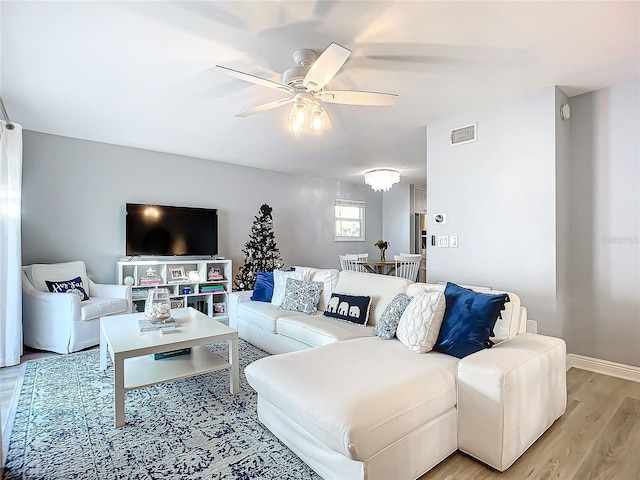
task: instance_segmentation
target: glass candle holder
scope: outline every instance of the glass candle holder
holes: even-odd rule
[[[155,323],[163,323],[171,318],[171,309],[169,293],[168,289],[164,288],[149,289],[145,309],[145,317]]]

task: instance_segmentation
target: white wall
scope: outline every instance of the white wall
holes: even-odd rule
[[[459,235],[459,248],[440,248],[427,245],[427,277],[430,282],[453,282],[487,286],[516,292],[529,310],[530,318],[537,320],[539,332],[557,336],[562,335],[562,322],[556,317],[555,292],[556,287],[555,178],[555,128],[554,124],[555,90],[551,87],[525,97],[487,109],[427,126],[427,209],[429,213],[428,235]],[[471,124],[478,121],[478,142],[449,147],[449,129]],[[446,213],[447,224],[433,225],[433,214]]]
[[[538,320],[538,332],[565,338],[569,352],[640,367],[640,85],[636,81],[570,98],[555,87],[488,109],[429,126],[427,130],[427,201],[430,235],[459,235],[459,249],[428,247],[427,268],[429,281],[453,281],[510,290],[519,294],[532,319]],[[478,121],[478,142],[454,147],[447,146],[449,129]],[[568,102],[572,107],[571,120],[564,121],[559,118],[559,106]],[[447,224],[433,226],[434,213],[447,213]]]
[[[81,259],[86,262],[91,275],[99,282],[114,282],[116,278],[116,261],[125,254],[125,204],[129,202],[217,208],[219,216],[219,253],[233,260],[235,272],[243,262],[242,248],[248,239],[254,217],[263,203],[273,206],[276,241],[286,265],[304,265],[339,268],[338,254],[356,250],[376,254],[373,242],[382,235],[382,198],[367,186],[291,175],[186,157],[26,131],[24,135],[22,243],[23,264],[56,262]],[[336,198],[364,200],[367,206],[366,242],[334,242],[334,202]]]
[[[570,120],[571,138],[570,173],[571,181],[569,185],[571,219],[568,242],[570,246],[568,284],[570,289],[565,336],[570,352],[636,366],[640,365],[640,87],[638,80],[571,98],[572,115]]]

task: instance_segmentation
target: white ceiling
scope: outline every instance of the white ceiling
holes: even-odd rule
[[[385,166],[400,168],[405,182],[425,182],[425,125],[545,87],[558,85],[571,96],[640,77],[640,2],[377,2],[309,1],[202,2],[58,1],[35,2],[3,0],[0,4],[1,62],[0,90],[11,119],[31,130],[285,172],[361,183],[364,170]],[[398,93],[400,98],[394,107],[326,106],[335,126],[321,135],[295,136],[286,131],[287,106],[243,119],[234,114],[282,97],[278,92],[237,80],[210,70],[216,63],[280,82],[282,72],[293,66],[292,51],[306,47],[320,52],[333,41],[353,50],[350,58],[328,87]]]

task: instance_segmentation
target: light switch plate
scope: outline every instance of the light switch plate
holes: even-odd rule
[[[449,246],[449,237],[447,236],[438,236],[438,247],[441,248],[448,248]]]
[[[451,235],[449,238],[449,246],[452,248],[457,248],[458,246],[458,236],[456,235]]]

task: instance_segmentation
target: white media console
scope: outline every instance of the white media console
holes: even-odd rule
[[[159,287],[168,289],[171,297],[172,308],[192,307],[222,322],[228,322],[228,295],[232,290],[232,261],[225,259],[219,260],[209,259],[205,260],[173,259],[166,259],[122,259],[117,263],[118,269],[118,284],[132,284],[133,312],[143,312],[149,289]],[[155,274],[158,283],[148,283],[148,277],[154,277]],[[211,272],[216,272],[220,275],[215,275],[211,280]],[[154,275],[149,275],[152,271]]]

